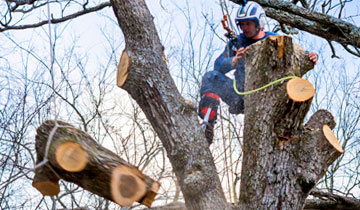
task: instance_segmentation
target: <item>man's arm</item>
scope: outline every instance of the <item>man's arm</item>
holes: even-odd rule
[[[232,58],[231,62],[232,66],[236,67],[239,63],[240,61],[243,57],[247,49],[248,48],[241,47],[243,48],[238,49],[236,52],[235,56],[233,57]]]
[[[233,66],[232,63],[232,59],[233,59],[235,54],[233,50],[231,50],[232,45],[228,43],[224,50],[221,54],[215,61],[214,66],[214,70],[222,73],[225,74],[230,71],[236,68],[236,66]]]

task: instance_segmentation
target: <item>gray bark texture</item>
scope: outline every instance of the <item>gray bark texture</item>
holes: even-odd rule
[[[303,210],[360,210],[360,200],[350,198],[329,193],[326,193],[317,189],[313,189],[310,194],[317,199],[307,199]],[[185,204],[180,202],[174,202],[163,206],[159,206],[151,208],[143,209],[146,210],[187,210]],[[233,210],[244,210],[247,208],[241,208],[241,206],[233,206]]]
[[[250,209],[263,210],[276,209],[302,209],[309,192],[320,178],[324,175],[328,167],[335,159],[341,155],[326,139],[322,131],[323,124],[332,128],[336,125],[331,114],[325,110],[319,110],[311,117],[307,124],[303,125],[304,118],[308,111],[311,103],[311,99],[304,102],[295,102],[288,98],[286,91],[286,81],[270,87],[264,91],[260,91],[250,95],[245,95],[245,120],[243,150],[243,157],[241,177],[240,203]],[[291,37],[284,37],[284,43],[279,39],[267,39],[251,46],[246,54],[246,77],[245,90],[251,90],[286,76],[293,75],[301,77],[314,66],[302,48],[292,43]],[[283,52],[282,57],[279,53]]]
[[[243,151],[243,162],[241,176],[240,202],[238,206],[231,206],[235,210],[245,209],[264,210],[281,209],[286,210],[299,209],[325,209],[330,206],[334,209],[356,209],[359,202],[339,196],[336,203],[332,197],[329,201],[319,200],[305,200],[316,183],[325,173],[328,167],[341,153],[334,148],[325,137],[322,130],[323,125],[328,125],[331,129],[336,125],[331,114],[325,110],[320,110],[313,114],[304,126],[303,122],[311,103],[311,99],[304,102],[294,102],[286,95],[286,82],[281,82],[263,91],[245,96],[245,121]],[[251,46],[246,53],[246,90],[251,90],[283,77],[293,75],[301,77],[309,70],[313,68],[313,64],[309,59],[302,48],[292,42],[291,37],[284,37],[283,42],[280,37],[261,41]],[[186,209],[185,205],[177,202],[151,209],[158,210],[182,210]],[[318,191],[313,191],[312,195],[316,196],[321,193]],[[321,199],[325,197],[324,193]]]
[[[310,120],[307,126],[303,127],[303,120],[309,108],[311,100],[301,103],[295,103],[287,97],[284,83],[273,86],[265,91],[246,96],[245,109],[244,152],[240,198],[241,206],[250,209],[302,209],[309,191],[324,174],[327,168],[340,154],[335,152],[332,147],[328,146],[320,127],[325,124],[334,127],[334,122],[331,114],[324,110],[319,111]],[[157,133],[166,150],[184,196],[187,209],[192,210],[213,209],[232,209],[226,202],[211,154],[209,150],[203,133],[200,128],[196,113],[184,101],[177,89],[170,75],[163,57],[164,53],[151,15],[144,1],[118,0],[112,0],[113,9],[124,35],[126,43],[125,50],[129,56],[130,62],[127,79],[122,88],[127,91],[142,109]],[[247,59],[246,90],[253,89],[285,76],[295,75],[300,77],[313,67],[304,50],[294,46],[291,38],[285,37],[284,55],[279,58],[280,44],[276,41],[268,40],[257,44],[249,49],[247,55],[251,54],[253,59]]]
[[[130,59],[130,65],[128,71],[128,77],[122,88],[127,91],[142,109],[158,135],[167,152],[167,155],[171,163],[186,201],[186,205],[189,210],[216,209],[231,209],[226,201],[211,153],[209,149],[204,135],[198,122],[197,115],[194,109],[187,104],[179,93],[173,80],[169,73],[166,63],[162,57],[164,54],[164,48],[160,42],[153,20],[154,19],[143,0],[112,0],[112,5],[120,27],[124,34],[126,44],[125,49]]]

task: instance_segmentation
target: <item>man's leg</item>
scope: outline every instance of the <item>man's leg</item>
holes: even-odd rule
[[[205,134],[210,145],[213,139],[213,129],[215,122],[217,118],[217,109],[219,105],[219,97],[226,103],[230,106],[229,112],[235,114],[243,113],[243,96],[237,95],[233,89],[233,80],[232,80],[218,71],[211,71],[206,73],[203,77],[200,92],[201,97],[199,105],[199,116],[203,119],[208,119],[206,129]],[[244,89],[240,87],[241,91]]]

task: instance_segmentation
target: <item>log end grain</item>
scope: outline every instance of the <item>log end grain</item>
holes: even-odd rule
[[[53,196],[57,195],[60,191],[60,189],[59,184],[51,181],[34,181],[32,184],[32,186],[38,190],[43,196]]]
[[[339,153],[343,153],[343,151],[342,147],[339,142],[335,135],[332,131],[328,125],[324,125],[322,130],[323,130],[324,135],[328,141]]]
[[[315,93],[315,89],[313,85],[308,81],[304,79],[300,78],[294,78],[289,81],[288,81],[286,89],[289,98],[296,102],[303,102],[308,100],[313,97]]]
[[[111,180],[111,194],[114,201],[118,204],[122,206],[130,206],[133,202],[138,201],[145,195],[146,191],[146,184],[141,177],[143,175],[137,170],[124,165],[121,165],[113,169]]]
[[[125,82],[127,78],[128,74],[128,69],[130,65],[130,60],[129,56],[125,50],[124,50],[120,58],[120,60],[118,64],[117,71],[117,85],[118,87],[122,87],[122,86]]]
[[[55,156],[57,163],[65,170],[71,172],[77,172],[81,171],[86,167],[88,160],[86,152],[84,150],[81,145],[75,142],[65,142],[57,147],[56,149]]]

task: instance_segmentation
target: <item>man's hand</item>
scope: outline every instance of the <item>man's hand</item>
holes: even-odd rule
[[[240,60],[244,55],[247,49],[248,48],[242,48],[244,47],[240,48],[237,50],[236,55],[232,58],[231,63],[233,67],[237,67],[236,66]]]
[[[317,63],[318,57],[317,53],[313,52],[309,52],[308,55],[310,60],[315,64]]]

